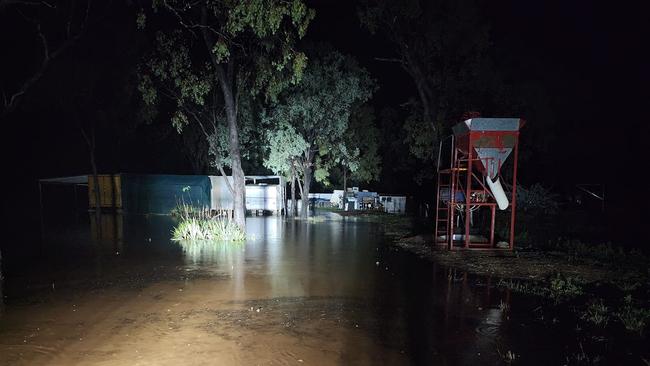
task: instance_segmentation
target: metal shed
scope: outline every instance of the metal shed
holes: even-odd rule
[[[396,195],[389,195],[383,194],[385,195],[379,195],[379,200],[384,209],[385,212],[390,213],[400,213],[402,214],[406,212],[406,196]]]

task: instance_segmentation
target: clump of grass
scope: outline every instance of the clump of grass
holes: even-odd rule
[[[510,308],[510,307],[508,303],[501,300],[499,306],[500,311],[504,313],[508,312]]]
[[[567,253],[571,262],[577,262],[594,261],[598,263],[616,263],[627,260],[629,256],[621,247],[614,247],[611,243],[589,244],[584,243],[578,240],[567,240],[556,244],[556,248]]]
[[[206,207],[201,207],[189,204],[182,201],[177,203],[177,204],[170,212],[171,215],[182,219],[192,218],[207,219],[212,217],[210,208]]]
[[[505,287],[517,292],[539,296],[552,299],[557,303],[567,300],[584,293],[581,282],[578,278],[564,276],[560,274],[552,276],[549,281],[540,283],[509,280],[500,280],[498,284],[499,287]]]
[[[558,274],[552,278],[551,278],[549,290],[550,291],[549,295],[557,302],[575,297],[584,293],[582,286],[579,279],[572,277],[565,276]]]
[[[625,279],[621,280],[616,280],[612,282],[622,291],[626,292],[630,292],[634,291],[641,286],[640,282],[634,279]]]
[[[181,220],[174,230],[173,235],[173,240],[207,240],[230,241],[241,241],[245,240],[245,233],[231,220],[227,218],[216,218],[205,220],[193,218]]]
[[[627,295],[624,299],[624,304],[615,315],[623,324],[627,330],[635,332],[642,333],[646,325],[650,320],[650,309],[644,308],[639,308],[634,306],[631,295]]]
[[[589,304],[585,312],[581,316],[582,319],[590,322],[597,326],[606,326],[609,321],[608,307],[604,304],[602,300],[598,300],[593,302]]]
[[[509,365],[515,363],[518,357],[512,350],[507,350],[506,352],[502,352],[498,346],[497,347],[497,352],[501,358],[504,363]]]
[[[633,250],[627,251],[622,247],[613,245],[612,243],[588,244],[578,240],[568,240],[563,238],[559,238],[554,242],[550,242],[546,248],[550,250],[565,253],[569,262],[578,263],[596,264],[604,267],[615,268],[625,267],[626,268],[635,268],[645,270],[650,259],[647,255],[638,250]]]
[[[500,280],[497,286],[507,288],[513,291],[521,293],[542,296],[546,296],[546,291],[544,287],[534,282],[530,282],[511,280]]]
[[[218,211],[214,216],[209,208],[192,206],[181,202],[173,211],[180,220],[172,233],[172,239],[177,241],[184,240],[204,240],[227,241],[244,241],[246,238],[245,233],[231,218],[227,211]]]

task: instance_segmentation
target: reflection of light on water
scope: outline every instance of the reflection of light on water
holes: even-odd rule
[[[182,248],[185,256],[186,264],[191,265],[214,266],[220,269],[226,269],[242,261],[244,246],[238,243],[228,242],[204,241],[205,240],[193,241],[188,241],[184,240],[178,242]]]
[[[243,299],[245,292],[245,269],[244,267],[245,247],[242,243],[206,241],[179,241],[178,243],[182,248],[185,256],[185,260],[189,268],[213,271],[221,275],[230,275],[230,285],[234,299]]]
[[[488,309],[485,316],[482,321],[480,326],[483,326],[483,329],[491,329],[496,331],[502,322],[503,315],[503,311],[497,308],[498,309]]]
[[[301,261],[295,261],[295,251],[302,245],[298,245],[291,238],[296,234],[285,234],[285,227],[286,221],[278,217],[256,217],[247,219],[247,234],[251,233],[255,235],[255,240],[248,240],[246,244],[247,250],[246,254],[249,271],[254,271],[258,274],[263,274],[269,286],[270,293],[274,296],[301,296],[305,293],[302,288],[305,277],[300,269]],[[294,229],[305,228],[304,223],[291,220],[289,224]]]
[[[256,239],[257,240],[280,239],[281,231],[280,227],[283,222],[281,218],[276,216],[271,217],[262,217],[248,218],[246,222],[246,231],[247,237]]]

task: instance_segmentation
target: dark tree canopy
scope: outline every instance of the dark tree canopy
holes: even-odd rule
[[[482,17],[478,6],[474,0],[438,0],[432,1],[410,0],[396,2],[388,0],[368,0],[360,7],[359,16],[362,23],[371,33],[387,38],[393,45],[393,50],[377,59],[388,62],[393,62],[403,68],[412,79],[418,98],[411,101],[410,109],[412,114],[407,125],[411,150],[417,157],[430,160],[435,155],[438,140],[450,125],[457,121],[463,112],[479,109],[495,94],[491,65],[487,52],[489,45],[489,26]]]
[[[270,122],[284,133],[295,134],[296,138],[291,138],[300,154],[290,158],[303,182],[301,190],[303,198],[301,216],[307,216],[308,196],[313,177],[320,182],[327,180],[334,162],[341,158],[341,152],[346,151],[345,136],[349,131],[349,119],[355,107],[369,99],[376,88],[375,82],[366,70],[359,66],[353,58],[332,50],[328,47],[322,47],[315,50],[301,82],[285,91],[273,107],[268,117]],[[270,145],[270,156],[284,156],[273,151],[276,149],[283,150],[284,145]]]
[[[234,197],[234,217],[238,225],[243,228],[245,223],[245,180],[242,164],[242,128],[240,108],[243,100],[261,95],[267,100],[273,100],[284,89],[299,82],[306,64],[306,56],[294,48],[297,39],[303,37],[314,14],[301,0],[286,2],[259,0],[243,2],[235,1],[214,1],[207,0],[194,3],[187,3],[183,1],[153,1],[152,12],[164,11],[166,17],[173,19],[172,26],[165,26],[170,22],[153,22],[160,56],[151,58],[147,65],[140,88],[146,102],[153,106],[158,100],[160,91],[167,91],[167,97],[175,101],[177,106],[171,122],[180,130],[192,120],[201,126],[207,138],[212,135],[211,150],[223,175],[223,164],[229,165],[233,178],[233,185],[229,187]],[[143,10],[138,17],[138,24],[144,28],[147,23],[148,13]],[[224,140],[228,142],[227,157],[222,154]],[[219,124],[221,118],[225,123]]]

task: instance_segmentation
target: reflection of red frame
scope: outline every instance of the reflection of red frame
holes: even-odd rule
[[[473,192],[480,192],[486,190],[484,186],[480,189],[473,189],[474,180],[483,185],[473,173],[475,169],[485,175],[485,169],[474,149],[478,143],[479,147],[484,144],[480,142],[482,138],[488,137],[492,142],[489,147],[505,148],[512,147],[513,170],[512,189],[510,200],[510,215],[509,250],[514,249],[514,234],[516,211],[516,186],[517,176],[519,131],[469,131],[465,134],[454,136],[454,145],[452,149],[452,164],[450,169],[438,170],[438,190],[436,206],[436,220],[434,238],[435,243],[445,245],[449,249],[454,249],[453,231],[456,212],[455,194],[450,192],[457,192],[457,187],[463,188],[465,200],[469,202]],[[471,206],[489,206],[491,214],[489,238],[489,243],[474,243],[470,241],[470,220],[465,219],[464,244],[464,249],[496,249],[494,241],[495,211],[496,203],[494,201],[481,203],[464,204],[465,218],[470,217]],[[450,201],[446,204],[446,208],[441,207],[440,192],[443,186],[448,186]],[[441,175],[449,174],[449,185],[442,185]],[[438,238],[440,232],[446,232],[445,241],[439,242]],[[441,211],[446,211],[447,218],[440,219]],[[446,229],[441,231],[440,227],[441,223],[445,223]],[[497,167],[501,171],[503,162],[499,161]],[[522,119],[519,124],[520,129],[526,122]],[[510,141],[503,141],[509,138],[513,139]]]

